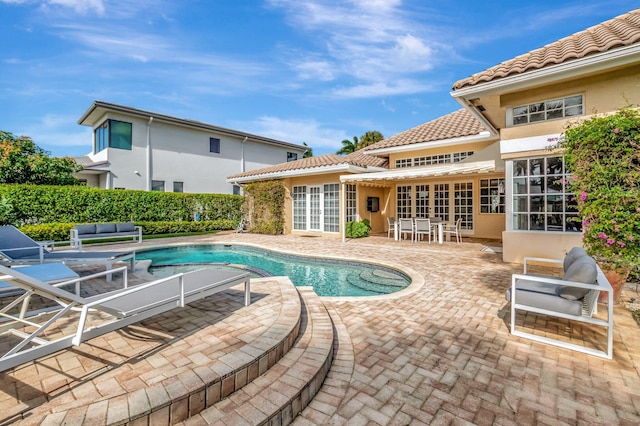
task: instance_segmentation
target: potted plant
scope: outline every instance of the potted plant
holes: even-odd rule
[[[582,222],[584,248],[596,260],[614,288],[614,303],[619,303],[622,289],[631,270],[638,267],[640,255],[640,113],[630,105],[608,115],[597,115],[583,121],[570,123],[559,141],[559,147],[564,149],[566,167],[570,174],[568,187],[575,195]]]

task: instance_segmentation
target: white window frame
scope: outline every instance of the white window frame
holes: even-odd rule
[[[567,190],[565,182],[570,178],[564,166],[564,159],[557,155],[530,157],[511,160],[505,162],[506,179],[506,227],[507,231],[548,233],[553,234],[575,234],[581,232],[581,221],[567,222],[568,217],[579,218],[577,210],[572,210],[568,207],[575,204],[575,195]],[[561,174],[547,174],[547,160],[551,158],[562,158],[563,165]],[[548,196],[555,198],[563,197],[563,211],[547,211],[549,204]],[[530,161],[544,159],[545,169],[543,174],[533,174],[530,169]],[[536,197],[545,197],[544,204],[544,211],[531,211],[531,196]],[[528,161],[528,169],[525,175],[514,176],[514,163],[519,161]],[[544,182],[544,189],[539,192],[530,190],[530,179],[542,178]],[[544,221],[542,228],[531,229],[532,215],[541,216]],[[562,229],[557,229],[557,224],[550,224],[548,216],[562,215]],[[549,182],[553,182],[556,186],[558,182],[562,183],[562,190],[558,192],[551,192],[547,190]],[[516,205],[516,199],[527,197],[525,201],[526,210]],[[526,216],[526,227],[517,224],[516,216]],[[523,189],[516,192],[514,188],[515,179],[518,179],[518,183],[526,185]]]
[[[506,113],[506,119],[507,127],[519,126],[533,124],[548,121],[563,119],[580,116],[584,115],[585,103],[585,98],[584,94],[574,94],[561,98],[549,99],[507,108]],[[572,102],[572,98],[580,97],[580,103],[567,105],[568,102]],[[515,118],[526,118],[526,122],[514,123]],[[561,112],[561,116],[556,116],[548,117],[553,112]],[[555,105],[562,105],[558,108],[549,108]],[[536,118],[532,121],[532,117]]]

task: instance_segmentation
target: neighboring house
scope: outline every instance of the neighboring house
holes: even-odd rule
[[[95,101],[79,119],[79,124],[93,127],[93,150],[88,156],[75,159],[85,169],[75,175],[89,186],[107,189],[128,189],[199,193],[238,193],[239,188],[228,183],[225,176],[235,173],[302,158],[306,147],[239,131],[101,101]]]
[[[521,261],[524,255],[560,257],[572,246],[581,245],[581,229],[573,195],[567,191],[563,183],[567,178],[561,153],[551,149],[570,120],[589,118],[589,114],[613,112],[628,103],[639,104],[640,98],[640,10],[635,10],[454,83],[452,95],[465,108],[399,134],[344,157],[328,155],[229,176],[228,181],[239,185],[257,180],[282,179],[287,187],[285,233],[322,233],[344,237],[344,225],[347,221],[370,219],[373,232],[385,232],[388,217],[441,217],[451,222],[461,218],[463,235],[481,238],[501,238],[503,242],[503,260],[511,262]],[[372,197],[379,200],[379,211],[369,208]]]

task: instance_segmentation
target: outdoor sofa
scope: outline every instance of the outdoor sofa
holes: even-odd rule
[[[131,238],[139,243],[142,241],[142,227],[130,223],[108,223],[86,224],[75,225],[70,232],[70,238],[71,246],[81,251],[82,249],[82,241],[87,240],[112,239],[125,238]]]
[[[595,261],[581,247],[575,247],[561,260],[531,257],[524,257],[524,274],[512,274],[512,286],[506,291],[505,298],[511,305],[511,333],[517,336],[609,359],[612,358],[613,324],[613,293],[611,285]],[[516,326],[516,309],[606,327],[607,333],[606,351],[579,345],[566,341],[518,330]],[[531,262],[563,264],[563,277],[537,275],[526,273]],[[601,291],[608,292],[607,319],[596,318],[598,297]]]

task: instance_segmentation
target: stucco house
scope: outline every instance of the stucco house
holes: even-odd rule
[[[567,177],[561,152],[552,148],[570,121],[587,118],[593,114],[614,112],[625,105],[640,103],[640,10],[635,10],[495,66],[454,83],[451,95],[462,105],[462,109],[406,131],[344,157],[328,155],[231,175],[227,182],[240,185],[257,180],[282,179],[287,190],[285,233],[319,233],[344,237],[344,224],[348,221],[370,219],[373,232],[384,232],[388,218],[438,216],[451,222],[461,218],[463,235],[484,238],[500,238],[503,242],[503,260],[518,263],[525,254],[561,258],[570,247],[581,244],[581,230],[573,196],[563,185]],[[371,198],[379,200],[378,209],[372,208]]]
[[[303,146],[205,123],[166,115],[102,101],[95,101],[78,120],[79,125],[89,126],[93,129],[92,152],[84,157],[79,157],[75,160],[85,168],[75,176],[90,186],[106,189],[128,189],[199,193],[237,193],[239,188],[225,181],[228,175],[297,159],[302,157],[307,148]]]

